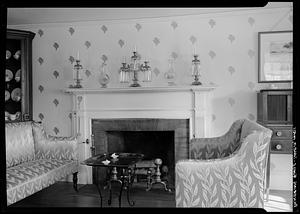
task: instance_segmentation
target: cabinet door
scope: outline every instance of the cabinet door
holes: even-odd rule
[[[32,120],[32,81],[31,83],[32,75],[32,40],[35,34],[31,32],[27,31],[13,30],[9,29],[7,30],[6,45],[6,66],[5,89],[5,122],[16,122],[23,121]]]

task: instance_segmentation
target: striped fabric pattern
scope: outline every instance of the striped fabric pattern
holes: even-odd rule
[[[41,190],[60,180],[68,175],[72,173],[77,172],[78,168],[78,163],[71,160],[42,159],[39,160],[31,161],[7,169],[6,178],[7,176],[7,205],[14,203],[34,193]]]
[[[6,147],[6,167],[11,167],[20,164],[24,162],[30,161],[35,159],[34,142],[33,138],[31,122],[20,122],[18,123],[6,123],[5,125]]]
[[[47,135],[44,130],[42,124],[30,121],[31,122],[7,123],[6,126],[6,172],[7,194],[7,205],[12,204],[34,193],[43,189],[73,173],[78,172],[78,160],[77,141],[75,137],[55,137]]]

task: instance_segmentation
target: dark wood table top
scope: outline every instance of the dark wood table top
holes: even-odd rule
[[[80,163],[82,164],[90,166],[94,166],[111,167],[115,167],[126,168],[134,164],[142,159],[143,159],[144,155],[143,154],[135,153],[114,153],[115,155],[119,156],[116,158],[112,158],[112,156],[111,156],[113,153],[109,153],[111,154],[99,154],[95,156],[91,157],[87,159]],[[107,164],[104,163],[106,160]],[[109,160],[109,164],[108,162]]]

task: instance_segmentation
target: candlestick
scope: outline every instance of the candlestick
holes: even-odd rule
[[[77,55],[77,60],[80,60],[80,55],[78,50]]]

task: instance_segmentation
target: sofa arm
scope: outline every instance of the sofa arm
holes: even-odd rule
[[[244,167],[238,156],[234,156],[223,159],[209,160],[189,160],[177,162],[175,169],[176,203],[176,207],[259,207],[263,208],[263,185],[261,180],[253,175],[248,166]]]
[[[44,130],[41,124],[35,123],[33,123],[33,132],[35,147],[35,158],[38,159],[51,159],[72,160],[78,160],[77,141],[76,137],[59,137],[47,135]]]

